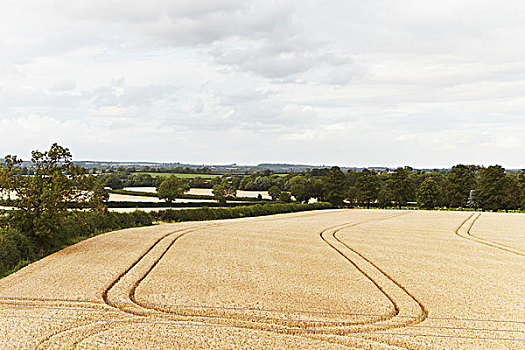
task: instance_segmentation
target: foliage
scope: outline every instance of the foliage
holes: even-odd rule
[[[398,167],[394,172],[391,177],[387,182],[387,189],[389,197],[400,207],[405,204],[414,197],[415,192],[414,185],[411,179],[410,174],[411,168],[405,167]]]
[[[268,193],[272,199],[272,200],[277,201],[280,199],[281,194],[281,190],[276,186],[272,186],[268,191]]]
[[[503,208],[506,210],[516,210],[520,208],[521,202],[521,192],[520,185],[518,181],[517,176],[513,174],[506,174],[506,183],[504,192],[503,197]]]
[[[445,189],[447,203],[451,207],[462,207],[466,205],[471,191],[476,187],[476,179],[475,174],[470,167],[460,164],[453,167],[446,176]]]
[[[11,155],[6,155],[2,164],[0,168],[0,196],[1,198],[3,193],[10,201],[12,192],[16,191],[19,182],[21,178],[21,172],[19,166],[22,161],[15,156]]]
[[[190,189],[188,185],[183,183],[176,177],[173,175],[164,180],[160,185],[157,190],[158,198],[161,199],[165,199],[169,203],[173,202],[177,197],[182,195]]]
[[[497,165],[486,168],[482,168],[479,172],[479,176],[478,185],[475,191],[475,197],[479,205],[485,210],[497,211],[499,209],[503,209],[504,196],[507,186],[507,179],[504,168],[498,165]]]
[[[32,151],[33,175],[29,176],[21,176],[19,171],[11,171],[12,182],[18,197],[17,203],[18,211],[17,226],[24,234],[37,238],[44,247],[52,239],[58,227],[62,225],[70,203],[74,203],[81,206],[95,205],[97,210],[100,210],[100,203],[104,200],[100,190],[95,191],[94,178],[86,173],[85,169],[73,164],[71,160],[71,154],[68,149],[55,144],[46,152]],[[1,187],[5,189],[10,180],[8,175],[7,179],[3,178]],[[3,163],[3,174],[5,174],[9,164]],[[6,159],[14,159],[8,155]]]
[[[323,178],[323,199],[328,201],[335,206],[342,206],[346,197],[348,185],[348,180],[344,173],[340,169],[339,167],[332,167],[328,172]]]
[[[285,186],[290,192],[297,202],[307,203],[311,198],[320,198],[322,194],[322,181],[318,179],[301,175],[297,175],[292,177],[286,182]]]
[[[378,199],[379,191],[381,187],[381,182],[375,171],[371,170],[365,169],[357,174],[356,185],[357,199],[359,203],[365,204],[369,209],[370,203]]]
[[[427,178],[421,185],[418,190],[418,204],[423,208],[428,209],[432,209],[440,204],[440,189],[436,181],[431,178]]]
[[[301,211],[325,209],[333,208],[330,204],[326,203],[302,204],[291,203],[289,204],[260,204],[249,206],[244,206],[232,208],[220,208],[212,209],[206,208],[183,210],[167,210],[150,213],[155,219],[163,221],[200,221],[207,220],[228,219],[246,217],[269,215],[280,213],[288,213]]]
[[[131,213],[116,213],[82,212],[69,212],[63,219],[63,225],[57,226],[52,237],[48,239],[44,247],[35,237],[29,236],[15,228],[11,228],[4,230],[0,230],[0,276],[6,275],[8,271],[24,266],[26,263],[42,257],[67,246],[94,235],[104,232],[126,228],[150,225],[152,224],[152,217],[147,213],[138,211]],[[7,219],[16,227],[19,226],[17,223],[18,216],[14,216]]]
[[[229,182],[225,181],[223,181],[223,182],[214,186],[212,192],[215,198],[218,202],[222,204],[226,203],[228,197],[229,198],[234,197],[236,194],[236,189]]]

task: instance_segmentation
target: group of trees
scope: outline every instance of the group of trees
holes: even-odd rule
[[[44,152],[36,151],[31,152],[31,161],[33,165],[32,175],[24,175],[20,167],[21,161],[15,156],[7,155],[0,167],[0,191],[2,195],[12,201],[20,209],[14,213],[17,228],[27,236],[36,240],[42,246],[49,245],[57,228],[61,226],[68,215],[68,209],[72,203],[80,207],[90,208],[94,211],[105,211],[103,203],[107,196],[101,187],[96,185],[94,177],[88,174],[86,170],[79,166],[72,163],[72,158],[69,150],[54,143],[49,150]]]
[[[417,205],[422,208],[429,209],[438,207],[461,208],[468,207],[489,210],[515,210],[525,208],[525,171],[510,172],[498,165],[486,167],[459,164],[448,170],[425,171],[415,170],[409,167],[400,167],[394,170],[380,173],[367,169],[361,171],[351,170],[345,173],[337,167],[310,170],[300,173],[292,173],[284,176],[276,175],[269,171],[248,175],[233,175],[225,176],[221,179],[213,179],[216,184],[229,184],[236,189],[267,190],[272,199],[283,202],[297,201],[306,202],[313,198],[340,206],[347,204],[351,205],[388,207],[392,206]]]
[[[427,209],[438,207],[465,208],[463,207],[481,208],[485,210],[515,210],[525,208],[525,172],[508,172],[499,165],[486,167],[470,166],[460,164],[447,171],[437,171],[431,172],[415,171],[409,167],[401,167],[389,172],[379,174],[372,170],[350,171],[344,173],[337,167],[298,174],[291,174],[284,178],[280,186],[274,185],[269,192],[274,199],[279,199],[285,191],[299,201],[305,202],[313,198],[340,206],[344,203],[355,204],[368,207],[372,205],[382,207],[415,204]]]

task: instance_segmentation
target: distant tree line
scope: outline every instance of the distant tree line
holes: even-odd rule
[[[351,170],[344,172],[338,167],[308,170],[279,176],[268,170],[251,174],[227,174],[211,179],[196,178],[190,179],[178,179],[179,185],[185,188],[212,188],[217,197],[222,201],[235,195],[235,190],[267,191],[273,200],[283,202],[299,201],[305,203],[312,199],[329,202],[337,206],[389,207],[416,206],[426,209],[437,208],[471,208],[495,211],[500,210],[516,210],[525,209],[525,171],[510,172],[498,165],[485,167],[459,164],[448,170],[425,171],[415,170],[409,167],[400,167],[394,170],[379,172],[367,169],[361,171]],[[120,171],[115,173],[98,175],[97,182],[102,185],[117,189],[125,187],[150,186],[158,188],[165,178],[148,174],[139,174],[126,171]]]
[[[460,164],[447,171],[438,171],[430,172],[416,171],[409,167],[400,167],[392,171],[381,173],[366,169],[359,171],[350,170],[344,174],[338,167],[316,170],[298,174],[291,174],[276,181],[270,189],[270,195],[277,197],[285,191],[299,201],[306,202],[313,198],[340,206],[345,204],[369,207],[399,207],[411,204],[426,209],[441,207],[454,208],[478,208],[491,211],[504,210],[517,210],[525,208],[525,171],[509,172],[499,165],[484,167]]]

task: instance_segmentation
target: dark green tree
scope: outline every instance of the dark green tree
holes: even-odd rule
[[[362,204],[366,204],[367,208],[370,208],[370,203],[376,201],[378,197],[379,191],[381,187],[381,181],[377,175],[374,170],[365,169],[359,173],[358,173],[356,181],[357,198],[358,202]]]
[[[316,193],[314,187],[315,179],[306,176],[298,175],[288,180],[286,184],[286,188],[290,191],[291,195],[295,198],[296,201],[307,203],[310,199],[316,197]]]
[[[520,207],[523,211],[525,208],[525,170],[522,170],[517,173],[516,178],[520,191]]]
[[[162,181],[157,190],[158,198],[166,200],[168,203],[172,203],[176,198],[182,195],[190,189],[189,185],[186,184],[180,181],[175,175],[171,175],[171,176]]]
[[[471,167],[460,164],[453,167],[446,176],[445,187],[446,200],[449,207],[458,207],[463,208],[467,203],[470,193],[470,191],[474,189],[476,185],[476,176]]]
[[[494,165],[487,168],[482,168],[479,172],[478,184],[474,194],[478,205],[485,210],[497,211],[499,209],[503,209],[505,192],[507,187],[507,179],[504,168],[498,165]]]
[[[276,201],[280,200],[281,192],[281,191],[277,186],[273,186],[268,190],[268,194],[271,196],[272,200]]]
[[[414,185],[410,176],[411,168],[407,167],[398,167],[392,174],[390,178],[387,182],[387,189],[389,194],[388,196],[397,204],[399,208],[410,200],[415,198],[415,190]]]
[[[234,186],[230,184],[227,180],[223,180],[220,184],[213,186],[212,192],[215,198],[219,203],[224,204],[226,203],[227,199],[227,198],[234,197],[236,194],[236,190]]]
[[[507,173],[507,178],[503,200],[503,206],[505,210],[516,210],[520,208],[521,204],[521,192],[520,185],[517,178],[517,174]]]
[[[348,189],[348,180],[345,174],[341,171],[339,167],[332,167],[328,172],[323,178],[323,198],[331,203],[336,206],[342,206],[344,203]]]
[[[432,209],[440,204],[440,189],[436,181],[430,177],[429,177],[423,181],[418,190],[418,203],[420,207],[427,209]]]

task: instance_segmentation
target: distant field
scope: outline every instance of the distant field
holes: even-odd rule
[[[223,175],[213,174],[190,174],[170,173],[166,173],[146,172],[137,172],[132,174],[148,174],[152,176],[153,177],[157,176],[160,177],[169,177],[172,175],[174,175],[179,178],[201,178],[210,179],[222,176]]]

